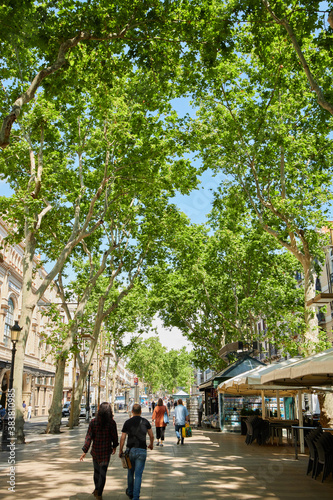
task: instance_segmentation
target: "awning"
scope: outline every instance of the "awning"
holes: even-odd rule
[[[55,372],[52,372],[38,368],[25,365],[24,366],[24,373],[30,374],[30,375],[38,377],[55,377]],[[12,369],[11,368],[11,363],[7,361],[1,361],[0,359],[0,369],[4,368],[8,370]]]
[[[172,397],[176,399],[189,398],[190,396],[190,395],[182,390],[178,391],[178,393],[172,395]]]
[[[298,385],[302,387],[319,386],[333,386],[333,347],[323,352],[296,361],[288,366],[281,367],[280,369],[262,375],[261,382],[264,384],[278,384],[284,386],[293,386]]]
[[[264,374],[271,373],[279,369],[283,366],[287,366],[295,362],[295,358],[287,360],[279,362],[275,362],[269,365],[258,367],[221,383],[218,387],[218,391],[224,393],[236,395],[259,395],[264,389],[266,397],[276,397],[276,391],[281,391],[279,396],[284,397],[292,395],[302,388],[295,385],[289,388],[276,384],[274,386],[268,385],[263,385],[262,381],[262,377]]]
[[[265,367],[266,365],[254,358],[250,356],[246,355],[236,362],[230,365],[226,368],[199,386],[199,391],[201,391],[210,388],[217,388],[220,383],[231,378],[258,367]]]

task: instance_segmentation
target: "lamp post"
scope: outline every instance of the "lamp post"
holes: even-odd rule
[[[87,391],[86,412],[86,422],[90,423],[89,422],[90,416],[90,379],[92,372],[92,370],[90,367],[88,371]],[[91,367],[93,366],[93,363],[91,363]]]
[[[14,324],[11,328],[11,341],[13,345],[12,348],[12,353],[11,368],[10,373],[9,384],[7,392],[7,401],[6,399],[7,406],[5,415],[3,421],[2,448],[1,446],[2,452],[6,450],[11,441],[9,437],[9,424],[8,426],[9,418],[9,398],[11,395],[13,387],[13,382],[14,368],[16,348],[16,343],[18,340],[19,334],[22,329],[18,324],[18,320],[15,320]],[[10,406],[15,408],[15,405],[16,404],[11,404]],[[11,398],[11,400],[15,401],[15,398]],[[13,412],[15,416],[15,409],[14,408]],[[12,430],[11,433],[12,436]]]

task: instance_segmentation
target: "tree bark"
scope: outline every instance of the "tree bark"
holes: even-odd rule
[[[309,347],[306,349],[305,354],[309,355],[314,352],[314,347],[318,339],[318,320],[316,314],[316,309],[314,305],[307,306],[307,302],[315,297],[316,292],[315,289],[315,277],[311,259],[304,259],[303,265],[304,275],[304,284],[305,316],[306,329],[305,336],[305,340],[309,343]]]
[[[49,416],[47,428],[46,433],[54,433],[56,434],[60,432],[60,429],[62,413],[61,414],[63,392],[64,380],[65,367],[68,356],[69,351],[73,344],[74,335],[77,331],[77,322],[74,322],[72,326],[69,331],[63,347],[61,355],[57,359],[55,380],[52,401],[51,406],[49,410]],[[74,399],[74,393],[71,398]]]
[[[63,386],[65,369],[67,356],[63,355],[57,359],[55,381],[52,402],[51,406],[49,410],[49,415],[48,424],[46,429],[46,433],[56,434],[60,433],[61,420],[62,416],[62,406]]]
[[[318,394],[318,396],[320,407],[320,423],[323,428],[333,427],[333,394]]]
[[[14,365],[13,387],[15,392],[15,416],[16,414],[15,429],[17,443],[25,443],[24,428],[24,422],[22,404],[22,392],[24,365],[25,350],[30,330],[33,313],[37,303],[37,297],[34,297],[32,288],[33,278],[33,260],[35,252],[35,240],[31,233],[27,233],[23,260],[22,302],[20,321],[22,328],[16,347],[17,348]]]
[[[89,364],[82,366],[81,368],[80,366],[80,371],[79,378],[76,385],[74,396],[74,423],[73,421],[74,426],[78,426],[80,421],[80,408],[82,399],[82,395],[84,390],[84,384],[86,380]]]

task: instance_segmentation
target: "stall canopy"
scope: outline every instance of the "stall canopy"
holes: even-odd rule
[[[253,369],[257,367],[266,367],[263,363],[250,356],[246,355],[236,362],[232,364],[199,386],[200,391],[210,388],[217,388],[220,383],[231,378]]]
[[[175,394],[172,395],[173,399],[180,399],[189,398],[190,396],[190,395],[182,390],[179,391]]]
[[[218,387],[218,391],[223,393],[235,395],[259,395],[264,389],[266,397],[276,397],[276,391],[280,391],[280,396],[285,397],[293,395],[297,391],[303,388],[298,386],[288,387],[277,385],[262,385],[262,378],[263,374],[270,373],[282,367],[280,366],[286,366],[295,362],[295,357],[294,359],[273,363],[267,366],[260,366],[223,382]]]
[[[290,364],[279,368],[273,371],[263,374],[260,381],[264,384],[277,384],[283,386],[294,386],[296,385],[302,387],[329,386],[333,386],[333,348],[306,358],[299,359]]]

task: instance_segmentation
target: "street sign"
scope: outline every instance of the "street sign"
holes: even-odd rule
[[[134,385],[138,385],[138,377],[134,377]]]

